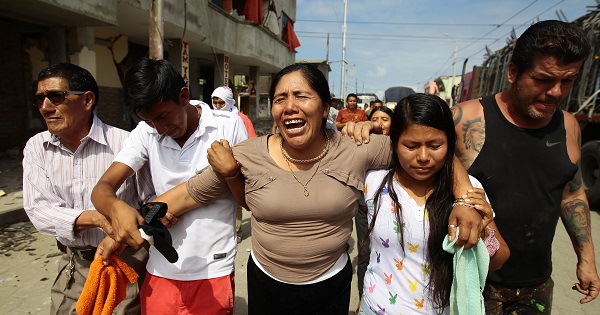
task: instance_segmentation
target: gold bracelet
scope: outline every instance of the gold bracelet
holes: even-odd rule
[[[225,180],[231,180],[235,178],[239,175],[241,171],[241,167],[239,163],[237,163],[237,169],[236,173],[232,176],[223,176]]]
[[[475,208],[475,205],[467,203],[463,198],[457,198],[452,204],[452,208],[454,208],[456,206],[465,206],[473,208]]]

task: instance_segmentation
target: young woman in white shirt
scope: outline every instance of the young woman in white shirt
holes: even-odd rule
[[[443,250],[442,243],[449,229],[448,220],[453,204],[457,202],[452,195],[453,178],[452,169],[456,136],[451,111],[443,100],[434,95],[414,94],[403,99],[395,109],[390,129],[393,157],[390,169],[369,172],[366,179],[365,200],[368,208],[369,230],[371,249],[369,264],[364,280],[364,291],[359,314],[423,314],[448,313],[449,299],[453,273],[452,266],[452,255]],[[492,220],[482,237],[495,245],[496,252],[490,258],[490,266],[497,269],[508,259],[509,251]],[[492,210],[478,181],[470,176],[474,189],[465,200],[457,201],[471,205],[483,213],[491,214]]]

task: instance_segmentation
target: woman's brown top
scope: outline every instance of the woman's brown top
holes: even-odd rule
[[[364,187],[364,178],[367,170],[385,168],[390,164],[392,151],[389,136],[372,135],[370,143],[357,146],[354,141],[336,132],[331,136],[331,146],[326,156],[307,170],[294,172],[300,182],[305,183],[315,174],[307,186],[310,195],[305,196],[303,186],[296,181],[289,169],[284,169],[278,166],[268,153],[271,148],[279,151],[279,147],[268,148],[268,136],[247,140],[233,147],[235,157],[241,165],[245,180],[246,201],[252,213],[251,225],[252,229],[252,248],[254,255],[266,271],[272,276],[280,280],[293,283],[300,283],[316,279],[330,269],[342,254],[347,251],[348,241],[352,231],[352,219],[356,213]],[[203,204],[209,203],[223,191],[228,189],[225,181],[214,173],[213,169],[209,169],[188,181],[188,191],[195,200]]]

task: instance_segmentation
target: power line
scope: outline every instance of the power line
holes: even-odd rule
[[[493,29],[487,33],[482,36],[481,38],[483,38],[488,35],[490,34],[509,21],[530,7],[538,1],[539,0],[535,0],[532,2],[524,8],[519,11],[510,17],[506,20],[500,25],[497,26]],[[469,47],[476,43],[477,41],[474,42],[462,48],[461,50]]]
[[[534,1],[507,19],[499,26],[485,34],[481,37],[470,44],[464,46],[460,49],[461,51],[471,46],[480,41],[493,32],[501,26],[507,24],[505,23],[509,21],[530,7],[539,0],[534,0]],[[526,25],[543,14],[565,1],[566,0],[561,0],[549,8],[545,10],[541,13],[536,15],[535,17],[530,19],[526,22],[522,24],[517,26],[517,29],[522,27]],[[485,50],[485,47],[465,58],[462,59],[463,61],[472,57],[480,53]],[[513,31],[511,31],[496,39],[489,45],[491,45],[503,38],[505,38]],[[434,78],[438,73],[438,72],[442,70],[448,61],[452,56],[450,56],[444,63],[441,67],[433,76]]]
[[[355,21],[347,21],[347,24],[358,24],[381,25],[395,25],[418,26],[446,26],[469,27],[497,27],[502,26],[502,24],[486,23],[436,23],[414,22],[389,22]],[[297,22],[322,23],[339,23],[339,21],[325,20],[303,19],[296,19]],[[506,26],[511,26],[510,24]]]
[[[337,12],[335,11],[335,7],[333,3],[333,0],[330,0],[332,6],[332,10],[334,13],[336,20],[337,21],[331,21],[329,22],[336,23],[337,23],[339,28],[341,28],[339,19],[337,15]]]
[[[406,41],[417,42],[438,42],[442,39],[435,39],[423,37],[410,37],[399,35],[377,35],[373,36],[365,35],[361,36],[347,35],[346,38],[350,40],[378,41],[387,40],[396,40],[401,39]],[[299,38],[326,38],[326,36],[318,35],[301,35],[297,33]],[[330,39],[341,39],[341,36],[331,36],[330,34]],[[499,40],[495,38],[490,38],[488,39],[482,39],[484,40],[495,41]],[[470,40],[475,40],[474,38]]]
[[[416,39],[426,41],[435,41],[442,40],[446,41],[449,38],[441,36],[434,36],[412,35],[388,34],[359,33],[353,33],[346,36],[358,36],[356,37],[364,36],[368,38],[380,37],[393,38]],[[331,38],[342,38],[336,36],[342,36],[342,33],[333,33],[317,31],[296,31],[297,36],[316,38],[321,37],[325,38],[329,34]],[[482,38],[464,37],[455,37],[456,39],[469,41],[474,40],[478,40]],[[486,40],[497,40],[497,38],[489,38]],[[303,34],[310,34],[313,36],[303,35]],[[315,36],[320,35],[322,36]]]
[[[452,52],[448,58],[442,65],[434,74],[431,78],[435,78],[442,69],[446,66],[447,62],[453,58],[454,52]],[[431,79],[427,81],[432,81],[432,79]]]
[[[539,16],[544,14],[560,4],[566,0],[561,0],[547,9],[542,12],[538,14],[533,18],[529,19],[529,20],[522,24],[517,26],[516,29],[522,28],[524,26],[539,18]],[[501,36],[493,42],[489,44],[491,45],[495,43],[501,39],[506,37],[511,34],[512,30],[509,32]],[[478,51],[466,58],[470,58],[484,51],[485,47]]]

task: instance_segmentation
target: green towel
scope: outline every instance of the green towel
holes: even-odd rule
[[[453,278],[450,295],[450,315],[470,315],[485,314],[484,300],[482,294],[484,288],[488,270],[490,257],[484,242],[480,239],[475,247],[467,250],[462,247],[454,246],[458,238],[459,230],[457,226],[456,237],[452,242],[448,242],[448,234],[445,238],[442,245],[445,251],[454,254],[453,263],[453,269],[454,273]]]

